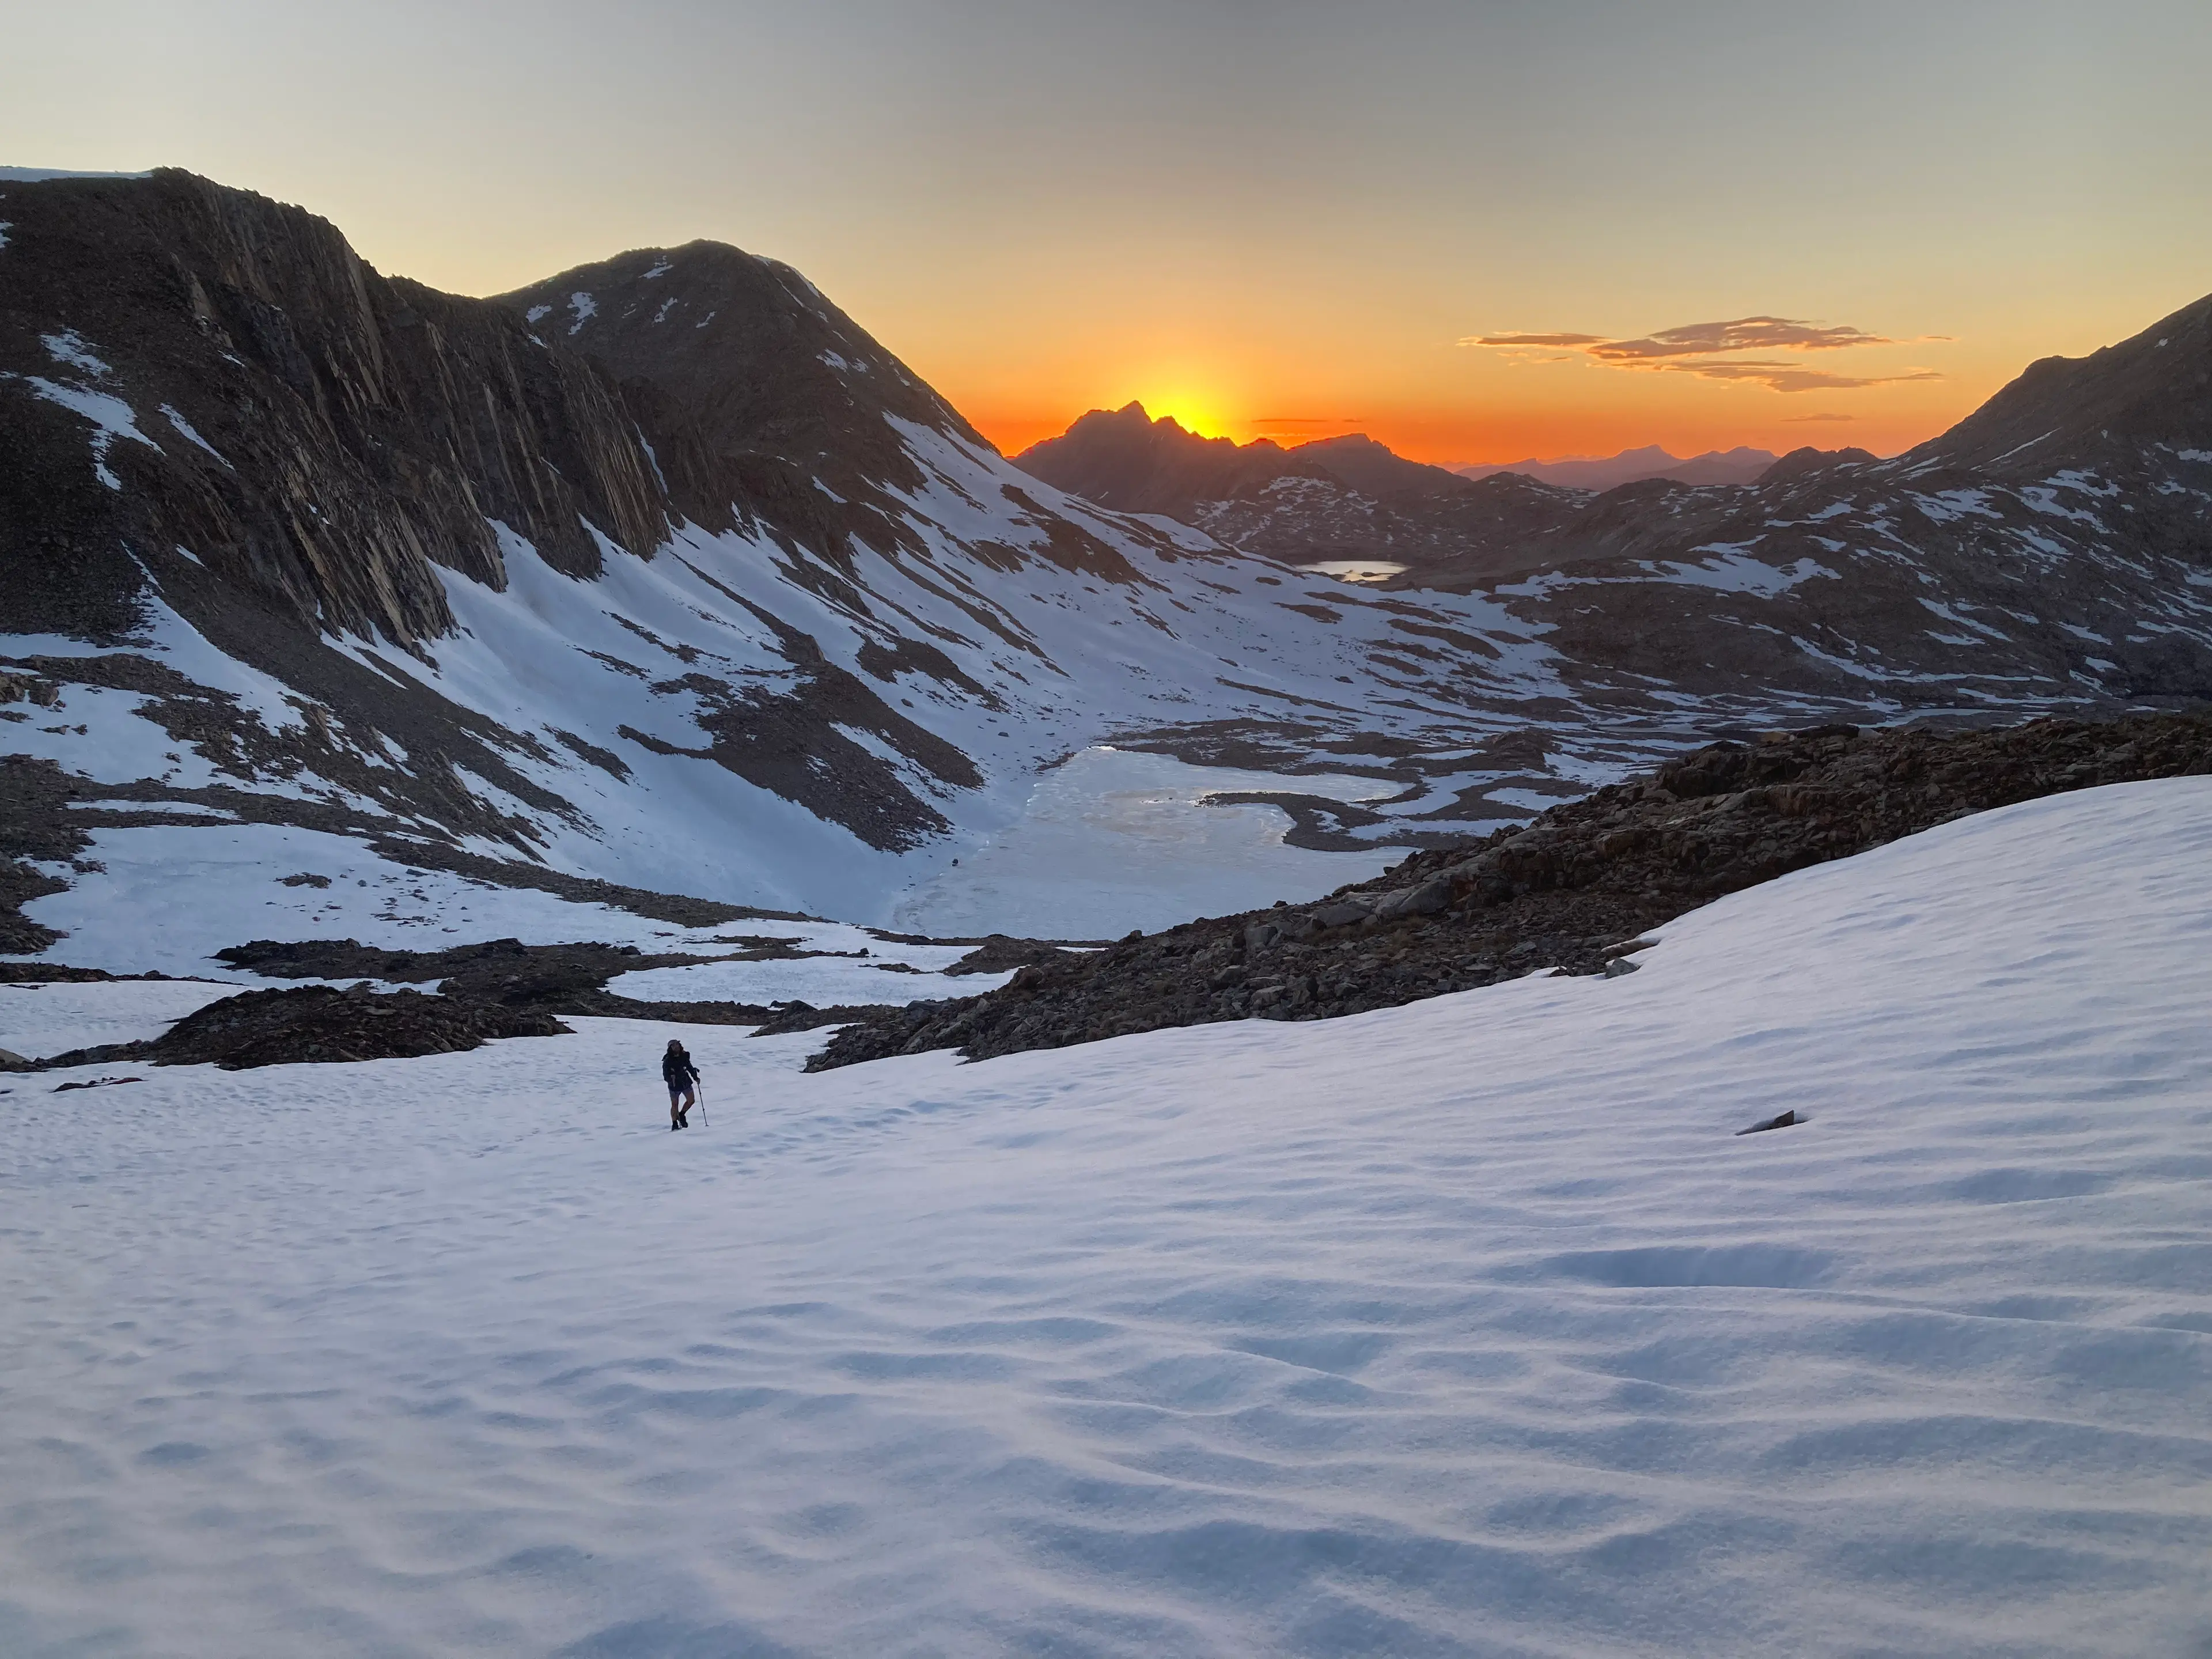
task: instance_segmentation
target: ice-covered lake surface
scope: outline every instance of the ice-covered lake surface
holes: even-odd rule
[[[1379,560],[1354,559],[1326,561],[1299,565],[1295,568],[1304,572],[1328,575],[1342,580],[1364,583],[1381,582],[1403,572],[1409,567],[1401,562]]]
[[[1299,793],[1350,802],[1396,793],[1395,782],[1346,775],[1302,777],[1189,765],[1164,756],[1092,747],[1040,778],[1021,817],[922,884],[890,899],[856,895],[851,921],[957,939],[998,932],[1035,937],[1098,939],[1273,902],[1309,899],[1377,873],[1403,856],[1403,848],[1328,854],[1286,845],[1290,815],[1272,805],[1205,805],[1209,793]],[[213,953],[257,939],[350,938],[379,948],[430,951],[512,935],[536,944],[595,939],[657,951],[712,951],[720,933],[814,935],[811,924],[748,921],[690,928],[526,888],[496,887],[443,872],[392,866],[346,836],[279,825],[219,823],[208,826],[100,829],[94,839],[103,876],[31,901],[25,914],[67,936],[46,954],[52,960],[111,969],[238,978]],[[617,987],[627,994],[889,1001],[979,990],[983,984],[885,988],[871,969],[791,970],[764,964],[751,973],[696,974],[680,985]],[[810,948],[871,948],[877,957],[913,955],[833,923],[851,942]]]
[[[1347,882],[1369,878],[1405,856],[1403,848],[1344,853],[1311,851],[1285,843],[1291,819],[1281,808],[1262,805],[1208,805],[1206,796],[1249,793],[1300,793],[1351,803],[1398,793],[1395,782],[1347,775],[1299,777],[1194,765],[1163,756],[1098,745],[1082,750],[1039,780],[1021,818],[896,903],[889,926],[898,931],[957,938],[1000,932],[1030,938],[1115,939],[1134,928],[1154,931],[1190,919],[1319,896]]]
[[[1529,980],[1335,1023],[1197,1027],[962,1066],[933,1054],[807,1077],[796,1068],[815,1038],[580,1020],[578,1034],[424,1060],[262,1070],[150,1069],[140,1084],[52,1095],[60,1075],[1,1077],[0,1650],[11,1656],[553,1655],[604,1659],[809,1655],[2202,1655],[2212,1633],[2212,780],[2084,792],[1980,817],[1732,897],[1675,922],[1626,978]],[[705,1066],[711,1126],[668,1133],[652,1060],[675,1028]],[[1788,1109],[1810,1121],[1748,1138],[1733,1132]]]

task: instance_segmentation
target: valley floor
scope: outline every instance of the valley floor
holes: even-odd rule
[[[1626,978],[1528,979],[1338,1022],[1206,1025],[960,1066],[944,1053],[803,1076],[819,1037],[579,1019],[576,1036],[361,1065],[88,1071],[0,1078],[0,1650],[17,1656],[547,1655],[629,1659],[789,1655],[2181,1655],[2212,1642],[2212,780],[2085,790],[1984,815],[1747,890],[1674,921]],[[150,1036],[177,987],[47,987],[55,1027]],[[711,1126],[668,1133],[653,1060],[678,1030],[706,1069]],[[1810,1121],[1763,1135],[1734,1132],[1790,1109]],[[53,1094],[100,1074],[140,1082]]]

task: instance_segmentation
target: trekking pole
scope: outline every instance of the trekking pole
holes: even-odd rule
[[[703,1079],[695,1077],[702,1119],[702,1127],[710,1127],[706,1109],[706,1097],[703,1084]]]

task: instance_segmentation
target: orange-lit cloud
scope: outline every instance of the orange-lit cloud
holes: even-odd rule
[[[1607,367],[1686,374],[1710,380],[1759,384],[1778,392],[1843,390],[1944,378],[1936,371],[1919,368],[1885,376],[1846,376],[1769,358],[1741,358],[1723,355],[1748,351],[1822,351],[1904,343],[1850,325],[1825,325],[1771,315],[1686,325],[1630,339],[1575,332],[1502,331],[1464,337],[1458,343],[1547,362],[1570,361],[1576,354]],[[1923,341],[1947,340],[1948,337],[1923,336]]]
[[[1915,369],[1888,376],[1846,376],[1771,360],[1732,360],[1701,362],[1663,362],[1650,366],[1662,371],[1692,374],[1709,380],[1757,383],[1780,392],[1857,389],[1871,386],[1942,380],[1945,377],[1934,370]]]

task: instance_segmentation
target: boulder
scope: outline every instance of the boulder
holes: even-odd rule
[[[1440,876],[1416,886],[1395,890],[1384,895],[1373,910],[1377,921],[1390,921],[1400,917],[1432,915],[1449,908],[1454,898],[1454,883],[1447,878]]]
[[[1378,913],[1379,905],[1374,896],[1362,895],[1329,901],[1308,913],[1314,923],[1322,927],[1331,928],[1352,926],[1368,920]]]

